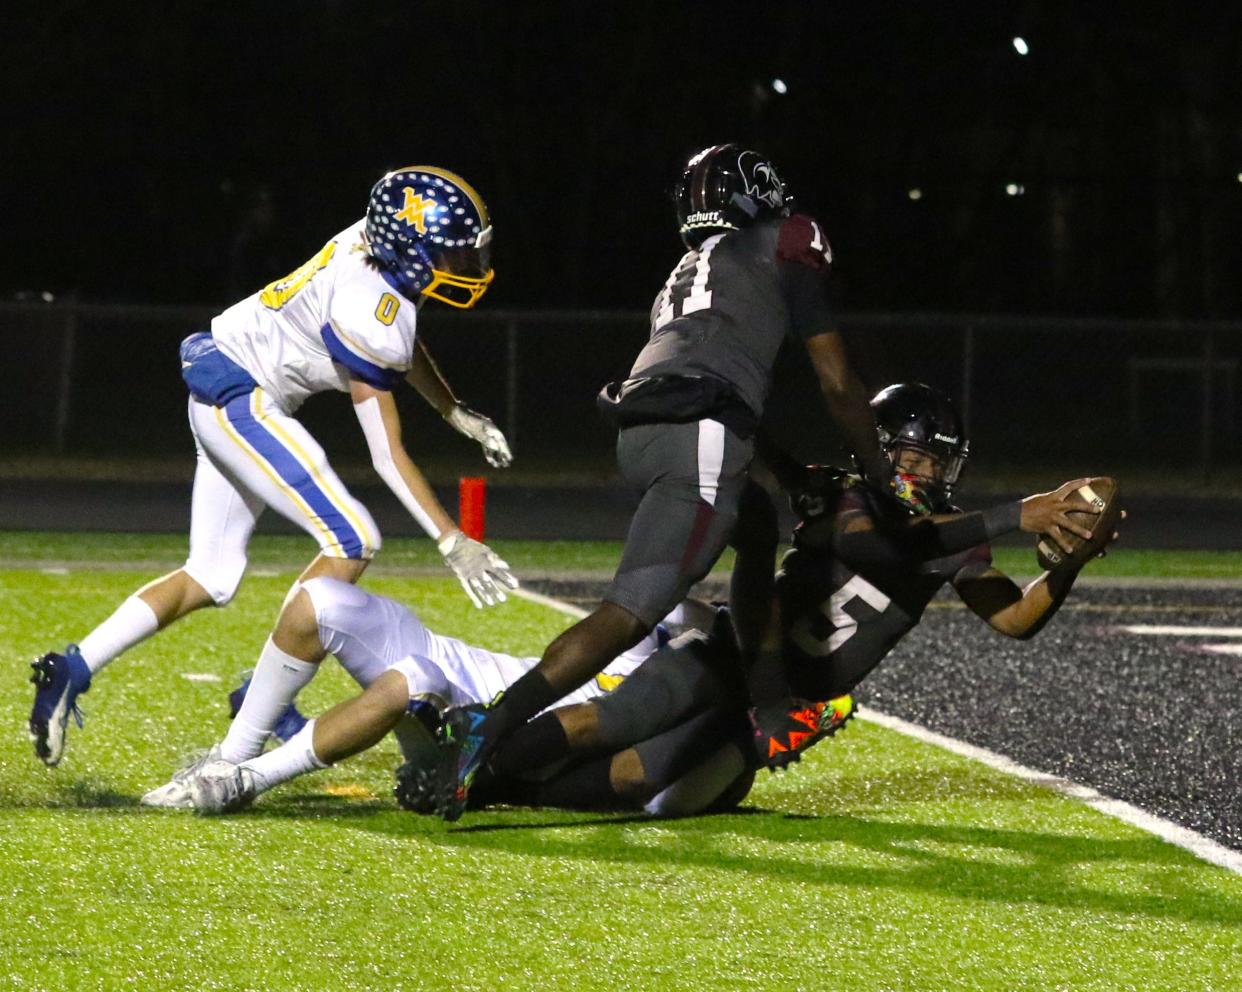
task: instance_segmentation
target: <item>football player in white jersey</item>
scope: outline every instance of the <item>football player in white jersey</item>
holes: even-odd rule
[[[507,441],[491,420],[460,405],[416,335],[417,310],[428,297],[458,308],[473,307],[494,278],[488,255],[492,231],[485,203],[464,179],[439,167],[410,166],[383,176],[372,189],[365,218],[337,235],[303,266],[214,317],[210,331],[191,335],[181,345],[182,373],[189,390],[189,419],[198,454],[193,490],[189,556],[183,567],[142,587],[77,644],[32,662],[37,690],[28,728],[38,757],[51,767],[61,760],[69,715],[81,721],[75,698],[89,689],[93,675],[127,649],[196,609],[228,604],[246,571],[248,543],[259,515],[270,506],[318,540],[320,552],[291,589],[319,575],[355,583],[381,544],[372,516],[343,486],[319,445],[293,415],[308,395],[330,390],[349,393],[376,470],[438,547],[476,606],[500,602],[517,583],[505,561],[458,529],[404,449],[393,389],[406,380],[460,432],[479,442],[489,463],[503,467],[512,460]],[[243,708],[222,746],[224,756],[240,761],[261,751],[273,723],[316,670],[274,637],[266,642]]]
[[[242,807],[262,792],[296,776],[328,766],[373,746],[395,728],[408,761],[436,760],[434,741],[422,719],[433,725],[444,707],[493,699],[537,663],[537,658],[512,657],[431,632],[405,605],[332,578],[320,577],[303,581],[282,612],[274,634],[298,663],[315,666],[330,652],[365,691],[307,723],[281,747],[243,759],[222,759],[220,745],[142,798],[143,805],[219,812]],[[669,638],[662,624],[631,650],[612,661],[604,671],[562,700],[563,704],[587,702],[610,691]],[[680,623],[678,610],[666,620]]]

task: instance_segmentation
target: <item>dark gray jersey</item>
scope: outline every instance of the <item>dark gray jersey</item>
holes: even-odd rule
[[[991,565],[991,551],[987,544],[934,560],[922,560],[914,554],[877,563],[846,560],[839,546],[821,547],[795,539],[795,546],[785,557],[777,582],[785,631],[783,652],[791,687],[796,695],[822,701],[852,690],[919,621],[924,611],[939,589],[966,570],[979,571]],[[829,516],[861,510],[874,518],[889,511],[875,495],[859,485],[841,492],[837,506],[826,509]]]
[[[630,379],[664,376],[705,376],[725,382],[757,417],[761,415],[770,388],[773,365],[782,342],[791,337],[804,339],[833,328],[824,284],[832,253],[818,223],[805,215],[764,221],[744,229],[708,238],[699,249],[687,252],[675,267],[655,301],[651,313],[651,337],[634,364]]]

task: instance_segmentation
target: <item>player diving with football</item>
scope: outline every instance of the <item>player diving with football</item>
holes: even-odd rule
[[[291,589],[289,603],[303,583],[319,576],[355,583],[380,547],[380,535],[369,512],[343,485],[317,442],[293,415],[308,396],[327,391],[348,392],[375,469],[438,548],[476,606],[500,602],[517,583],[506,564],[487,547],[462,535],[405,449],[393,391],[405,380],[458,431],[481,444],[488,463],[502,468],[512,460],[507,441],[490,419],[460,404],[416,333],[418,310],[429,298],[459,309],[475,306],[494,278],[489,261],[492,228],[485,202],[463,178],[436,166],[409,166],[384,175],[372,188],[364,219],[343,230],[302,266],[214,317],[210,328],[181,342],[181,370],[189,391],[188,416],[197,451],[188,558],[182,567],[142,587],[77,643],[33,661],[36,692],[28,727],[38,758],[51,767],[61,761],[70,714],[82,725],[77,700],[100,670],[120,654],[196,609],[226,605],[236,593],[246,568],[248,543],[260,514],[270,506],[314,537],[320,552]],[[261,654],[243,707],[221,746],[223,755],[239,761],[258,753],[276,720],[316,669],[273,636]]]
[[[678,814],[730,806],[743,798],[757,768],[785,766],[841,727],[853,713],[852,692],[918,622],[930,602],[946,585],[995,631],[1015,639],[1031,639],[1057,613],[1083,565],[1117,537],[1114,531],[1096,534],[1068,516],[1069,511],[1100,512],[1070,498],[1086,480],[1069,481],[1055,491],[965,514],[951,502],[970,448],[960,419],[947,395],[918,383],[885,388],[872,401],[880,442],[901,485],[895,499],[861,484],[858,477],[822,468],[800,470],[800,480],[789,480],[799,521],[776,580],[781,619],[780,652],[792,698],[780,719],[756,720],[725,610],[707,632],[688,632],[654,654],[608,696],[547,711],[513,733],[493,752],[471,791],[471,808],[486,801],[585,808],[631,807]],[[1004,533],[1019,531],[1050,535],[1068,552],[1067,530],[1090,543],[1022,588],[992,563],[990,541]],[[551,778],[539,769],[558,768]]]
[[[505,736],[603,668],[607,662],[639,641],[710,570],[731,537],[753,449],[753,436],[771,389],[773,365],[783,340],[793,338],[805,347],[829,410],[873,485],[888,486],[889,465],[878,448],[866,393],[851,367],[828,305],[825,280],[833,255],[818,221],[791,210],[787,192],[772,163],[755,152],[726,143],[706,148],[688,161],[674,196],[679,230],[687,251],[671,271],[650,312],[650,337],[625,380],[605,386],[598,399],[602,411],[618,427],[617,458],[622,476],[641,495],[614,580],[596,610],[550,643],[538,665],[492,704],[450,709],[440,739],[457,770],[437,785],[440,812],[449,819],[460,815],[473,775]],[[771,568],[765,581],[734,605],[734,622],[745,653],[750,654],[771,624]]]

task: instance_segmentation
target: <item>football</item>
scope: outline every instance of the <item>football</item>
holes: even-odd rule
[[[1071,499],[1099,510],[1099,515],[1085,511],[1071,511],[1070,516],[1075,522],[1091,527],[1092,535],[1089,541],[1072,534],[1065,534],[1072,548],[1068,554],[1062,551],[1052,539],[1045,535],[1039,535],[1036,545],[1038,565],[1045,570],[1052,570],[1068,565],[1079,567],[1085,564],[1108,543],[1122,512],[1120,485],[1111,477],[1097,477],[1089,479],[1071,495]]]

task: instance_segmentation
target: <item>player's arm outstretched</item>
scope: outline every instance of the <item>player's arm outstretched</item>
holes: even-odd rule
[[[1069,499],[1084,479],[1066,483],[1054,491],[995,506],[982,511],[942,513],[925,516],[878,514],[857,509],[808,521],[801,539],[812,546],[830,539],[835,552],[851,564],[898,567],[912,560],[926,561],[961,553],[1014,530],[1050,536],[1064,551],[1069,551],[1067,532],[1085,540],[1091,537],[1091,530],[1072,520],[1070,512],[1098,513],[1095,509]]]
[[[953,579],[954,588],[967,606],[998,632],[1017,639],[1028,639],[1035,636],[1057,612],[1075,582],[1082,566],[1067,558],[1065,564],[1044,573],[1021,588],[1006,574],[993,566],[982,569],[966,567]],[[1030,521],[1021,529],[1050,535],[1068,552],[1062,531],[1069,528],[1081,537],[1090,538],[1090,532],[1066,518],[1065,496],[1084,481],[1078,480],[1067,484],[1054,492],[1029,497],[1022,503],[1024,517]],[[1077,512],[1093,512],[1080,505],[1069,504]],[[1115,530],[1105,542],[1105,546],[1118,536]]]
[[[505,601],[504,587],[516,588],[518,584],[508,565],[486,546],[465,536],[442,507],[422,473],[410,458],[402,443],[400,418],[392,393],[351,378],[350,391],[355,413],[363,430],[376,471],[428,535],[435,540],[447,564],[457,576],[467,594],[477,607]]]
[[[487,462],[494,467],[508,467],[512,461],[511,450],[504,435],[491,419],[468,408],[458,400],[422,341],[417,340],[414,347],[411,367],[406,375],[406,380],[455,430],[480,444]]]

